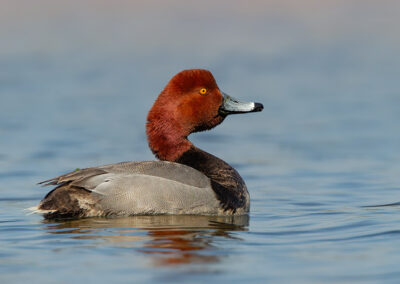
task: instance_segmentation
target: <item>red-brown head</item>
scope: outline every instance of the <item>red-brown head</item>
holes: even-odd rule
[[[263,109],[261,104],[248,103],[254,106],[244,110],[236,108],[240,102],[233,100],[220,91],[214,78],[211,72],[202,69],[183,70],[172,78],[156,100],[147,117],[146,131],[150,147],[153,152],[159,159],[174,161],[193,145],[187,140],[187,136],[191,133],[210,129],[221,123],[228,114],[233,113],[259,111]]]

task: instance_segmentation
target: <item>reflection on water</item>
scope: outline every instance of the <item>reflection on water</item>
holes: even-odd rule
[[[161,216],[138,216],[122,218],[91,218],[58,222],[46,220],[42,222],[46,225],[44,229],[50,234],[64,234],[73,239],[79,239],[92,240],[91,245],[103,246],[105,242],[114,246],[135,249],[141,253],[151,255],[154,266],[165,266],[198,263],[214,263],[220,261],[220,256],[205,253],[209,249],[213,248],[213,243],[215,238],[241,239],[232,235],[232,231],[246,231],[249,223],[249,216],[186,216],[164,215]]]

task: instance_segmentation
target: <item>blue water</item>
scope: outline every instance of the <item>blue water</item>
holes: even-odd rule
[[[194,283],[220,282],[249,283],[398,283],[400,278],[400,106],[399,72],[400,68],[399,1],[262,1],[249,4],[242,1],[148,1],[144,4],[125,1],[6,1],[1,4],[0,17],[0,283],[7,283],[145,282]],[[220,157],[235,167],[246,181],[251,195],[251,211],[248,217],[236,218],[177,216],[148,216],[112,219],[96,218],[63,222],[45,221],[38,215],[29,215],[24,209],[36,205],[49,189],[36,186],[37,182],[74,169],[128,160],[154,160],[147,146],[144,128],[146,114],[158,94],[173,74],[194,67],[211,69],[222,91],[235,97],[262,102],[265,108],[262,113],[232,116],[214,130],[189,137],[199,147]]]

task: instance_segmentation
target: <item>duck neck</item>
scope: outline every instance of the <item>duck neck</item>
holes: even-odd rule
[[[162,160],[173,161],[177,160],[182,154],[190,149],[193,145],[187,138],[188,133],[177,122],[173,121],[149,121],[146,126],[146,130],[149,146],[152,151],[158,159]]]
[[[213,155],[202,150],[192,145],[189,150],[183,153],[175,162],[179,163],[184,164],[200,171],[208,177],[213,180],[223,183],[230,179],[237,180],[241,185],[245,185],[242,179],[236,170],[227,163]]]

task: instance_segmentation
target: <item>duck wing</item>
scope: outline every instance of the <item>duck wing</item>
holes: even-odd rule
[[[201,172],[186,165],[165,161],[146,161],[142,162],[125,162],[78,170],[40,183],[44,185],[54,185],[58,186],[42,200],[39,208],[56,211],[62,207],[64,212],[78,210],[80,216],[121,215],[156,214],[204,214],[211,215],[218,214],[219,203],[212,188],[210,179]],[[69,208],[66,202],[71,203],[75,209]]]
[[[181,183],[198,187],[203,187],[209,184],[209,178],[199,171],[191,167],[182,164],[166,161],[142,161],[138,162],[124,162],[96,167],[82,169],[78,169],[72,172],[47,180],[40,182],[43,186],[54,185],[58,185],[66,183],[70,183],[73,185],[80,186],[84,185],[84,182],[93,177],[105,174],[140,174],[164,178],[176,181]]]

